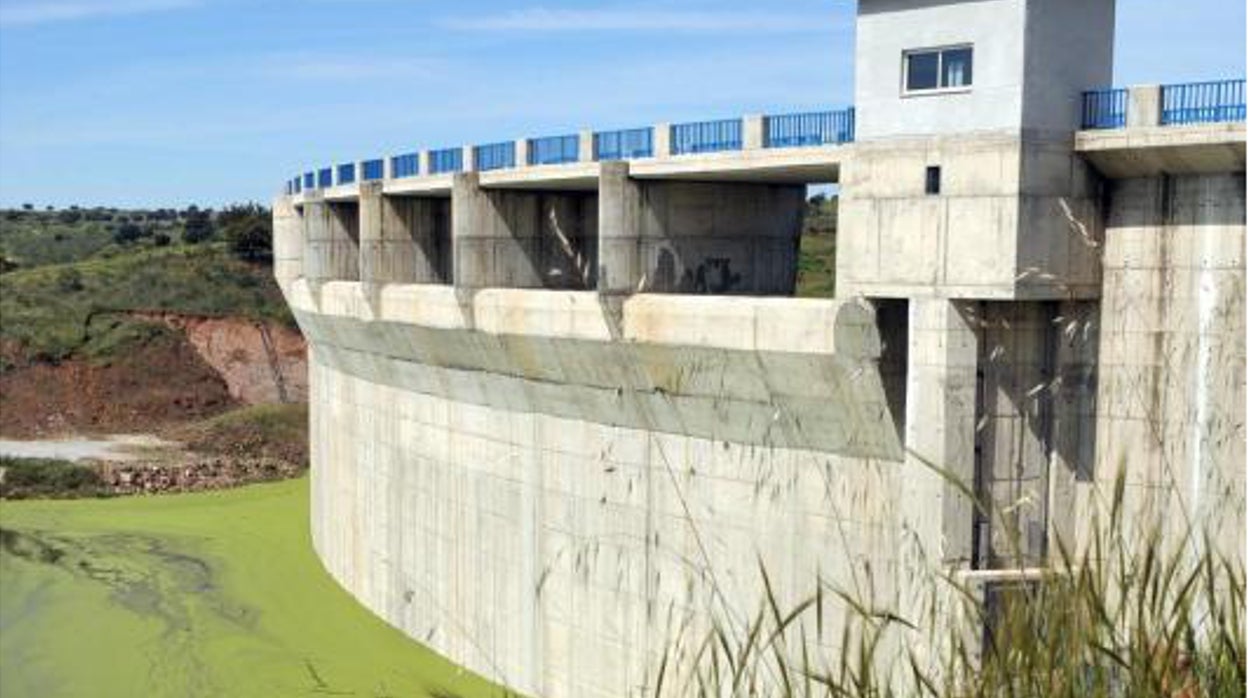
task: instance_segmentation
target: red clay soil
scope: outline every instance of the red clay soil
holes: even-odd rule
[[[237,405],[221,376],[208,365],[181,334],[162,337],[106,362],[74,359],[55,364],[32,364],[0,372],[0,435],[10,438],[41,438],[67,434],[151,432],[165,426],[215,415]]]

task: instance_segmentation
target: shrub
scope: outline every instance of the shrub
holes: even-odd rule
[[[118,226],[114,232],[114,241],[123,245],[132,243],[142,237],[143,231],[139,226],[133,223],[126,222]]]
[[[198,244],[211,238],[215,232],[211,219],[207,213],[194,209],[188,211],[184,225],[183,240],[190,244]]]
[[[14,499],[33,497],[47,497],[68,498],[105,496],[107,492],[97,471],[90,467],[63,460],[49,459],[18,458],[0,455],[0,468],[5,472],[0,482],[0,497]]]

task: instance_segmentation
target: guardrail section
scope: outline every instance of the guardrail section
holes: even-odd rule
[[[850,142],[854,141],[855,113],[853,107],[837,111],[815,112],[765,116],[764,137],[765,146],[769,148],[796,147],[830,145]]]
[[[420,174],[419,153],[408,153],[391,157],[391,167],[392,177],[399,178],[416,176]]]
[[[596,132],[594,136],[594,159],[600,161],[623,160],[652,157],[654,153],[653,144],[654,129],[650,127]]]
[[[515,166],[515,141],[510,141],[500,142],[475,146],[473,150],[474,156],[475,170],[484,171],[511,168]]]
[[[461,172],[463,169],[463,148],[446,148],[429,152],[429,174],[437,174]]]
[[[671,125],[671,149],[673,155],[691,154],[738,150],[742,148],[743,121],[740,118],[677,124]]]
[[[1245,120],[1245,79],[1233,79],[1190,83],[1163,85],[1161,89],[1162,95],[1162,106],[1161,121],[1162,125],[1240,121]]]
[[[1083,92],[1081,128],[1086,129],[1110,129],[1121,128],[1126,125],[1127,110],[1129,102],[1128,90],[1121,88],[1110,88]]]
[[[337,184],[342,185],[354,183],[356,178],[355,163],[345,163],[337,165]]]
[[[549,165],[571,163],[579,160],[579,136],[574,134],[528,139],[527,165]]]
[[[362,162],[362,181],[374,181],[384,179],[384,160],[380,159],[373,159]]]

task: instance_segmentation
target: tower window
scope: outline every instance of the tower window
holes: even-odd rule
[[[941,166],[929,166],[926,168],[925,189],[926,194],[931,195],[935,195],[940,194],[941,188]]]
[[[973,48],[967,45],[943,48],[908,51],[903,54],[904,74],[904,93],[916,93],[946,90],[961,90],[971,87],[973,80]]]

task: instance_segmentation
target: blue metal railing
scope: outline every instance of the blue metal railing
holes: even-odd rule
[[[308,172],[303,175],[303,189],[308,190],[315,188],[315,174],[311,172]]]
[[[409,153],[391,157],[391,168],[393,177],[398,178],[417,176],[420,172],[419,157],[419,153]]]
[[[344,185],[354,183],[356,179],[356,167],[354,163],[345,163],[337,165],[337,185]]]
[[[384,179],[384,159],[371,159],[363,162],[361,166],[362,170],[361,177],[362,181],[372,181]]]
[[[647,158],[653,156],[653,127],[598,132],[594,134],[594,158],[599,161],[614,160],[622,160],[638,158]]]
[[[671,152],[675,155],[735,150],[740,150],[742,146],[742,119],[731,119],[675,124],[671,126]]]
[[[528,140],[527,165],[544,165],[568,163],[579,161],[579,146],[580,140],[577,134],[536,138]]]
[[[851,107],[844,110],[765,116],[764,130],[765,148],[816,146],[852,142],[854,138],[855,122],[855,109]]]
[[[1087,91],[1083,93],[1082,113],[1081,126],[1085,129],[1110,129],[1121,128],[1126,125],[1126,118],[1129,101],[1129,95],[1128,90],[1121,88],[1109,88],[1105,89]]]
[[[1162,125],[1240,121],[1245,120],[1245,79],[1240,79],[1164,85],[1161,88],[1162,111],[1161,120]]]
[[[317,177],[317,184],[318,188],[327,188],[333,186],[333,173],[332,168],[325,167],[318,170]]]
[[[475,167],[480,171],[488,171],[515,167],[515,141],[505,141],[475,146],[473,150]]]
[[[463,170],[463,148],[447,148],[429,152],[429,174],[436,174],[458,172]]]

